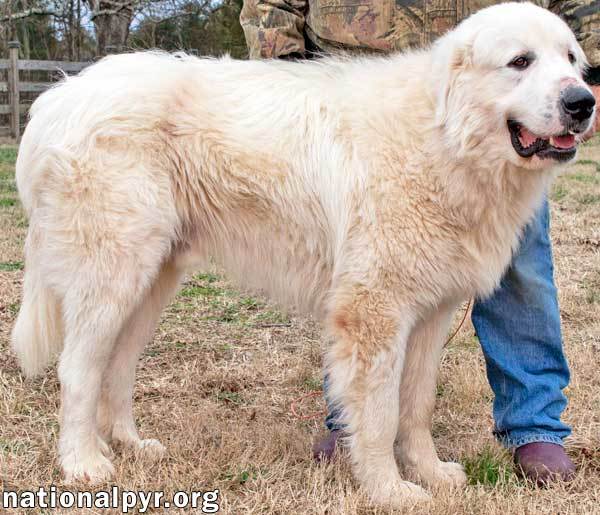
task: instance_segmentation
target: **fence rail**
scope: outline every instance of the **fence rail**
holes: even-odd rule
[[[23,82],[19,81],[18,86],[20,92],[42,92],[49,88],[53,84],[50,82]],[[9,83],[5,82],[0,82],[0,92],[9,92]]]
[[[34,70],[51,71],[62,70],[66,72],[78,72],[90,64],[90,62],[53,61],[41,60],[18,60],[18,66],[19,70]],[[0,69],[10,69],[10,59],[0,59]]]
[[[11,136],[18,141],[21,134],[21,115],[27,113],[29,105],[20,103],[20,92],[27,93],[39,94],[52,86],[53,81],[21,81],[19,72],[24,71],[28,72],[32,71],[76,73],[93,63],[88,62],[53,61],[35,60],[21,60],[18,55],[20,46],[18,42],[13,41],[8,43],[9,51],[9,59],[0,59],[0,70],[7,70],[7,82],[0,81],[0,93],[8,93],[8,104],[0,104],[0,115],[8,115],[10,122],[9,127],[0,127],[0,136]]]

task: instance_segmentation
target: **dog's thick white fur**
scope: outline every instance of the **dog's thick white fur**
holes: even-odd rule
[[[521,158],[512,146],[506,120],[513,117],[534,133],[548,136],[564,133],[557,104],[565,84],[585,86],[580,77],[586,60],[572,33],[558,17],[533,5],[510,3],[479,11],[429,49],[382,58],[331,58],[303,63],[220,60],[142,53],[109,57],[42,95],[34,104],[17,161],[17,186],[30,220],[23,301],[13,334],[13,345],[27,376],[39,373],[62,347],[58,369],[62,390],[60,463],[68,479],[102,480],[111,476],[110,440],[155,452],[164,450],[158,441],[140,439],[131,413],[135,366],[164,306],[176,290],[183,270],[196,260],[214,258],[245,287],[258,288],[279,301],[321,317],[331,342],[327,355],[332,395],[343,408],[350,454],[357,479],[376,502],[397,504],[428,498],[427,492],[409,479],[429,485],[465,483],[461,465],[439,461],[430,432],[437,369],[442,345],[455,309],[465,298],[490,295],[507,267],[522,230],[540,204],[557,163],[551,159]],[[536,56],[527,71],[506,64],[522,53]],[[394,442],[403,471],[395,463]]]

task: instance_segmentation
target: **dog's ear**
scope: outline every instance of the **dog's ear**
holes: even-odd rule
[[[472,40],[466,42],[460,38],[449,36],[440,39],[433,47],[433,61],[432,74],[433,76],[436,106],[435,119],[437,125],[444,125],[448,117],[452,93],[460,76],[460,74],[472,64],[473,49]]]

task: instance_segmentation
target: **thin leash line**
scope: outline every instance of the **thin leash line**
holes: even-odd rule
[[[472,299],[469,299],[466,309],[465,309],[463,317],[460,323],[457,328],[447,340],[444,345],[445,348],[450,342],[451,342],[461,329],[462,328],[470,310],[472,303]]]

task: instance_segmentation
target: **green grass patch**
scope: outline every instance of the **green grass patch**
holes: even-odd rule
[[[237,471],[227,470],[220,474],[219,479],[223,481],[226,481],[243,485],[249,481],[258,479],[259,476],[263,476],[267,473],[267,469],[262,468],[258,468],[254,466],[250,465],[250,466],[243,468],[238,469]]]
[[[161,354],[161,351],[157,348],[148,348],[144,350],[144,355],[150,357],[155,357]]]
[[[20,212],[16,215],[15,220],[15,227],[20,228],[27,228],[28,226],[28,221],[25,215]]]
[[[258,299],[251,297],[246,297],[236,298],[235,292],[223,290],[223,295],[213,297],[210,302],[211,310],[211,314],[205,318],[209,320],[214,320],[225,323],[246,325],[260,315],[260,309],[264,307],[264,302]]]
[[[478,337],[472,333],[471,335],[467,334],[461,337],[458,333],[450,344],[455,343],[456,347],[459,348],[468,350],[473,351],[479,351],[480,347],[480,343]]]
[[[195,280],[204,282],[213,283],[221,279],[217,274],[211,273],[200,273],[193,276]]]
[[[16,164],[17,154],[17,147],[7,146],[0,146],[0,163],[12,165]]]
[[[304,388],[310,391],[320,391],[322,388],[322,378],[319,376],[312,376],[312,375],[304,378],[302,382]]]
[[[583,194],[576,195],[576,199],[580,204],[585,205],[591,205],[595,204],[600,203],[600,195],[598,194],[594,194],[587,193]]]
[[[568,179],[587,184],[600,184],[600,176],[587,174],[579,172],[577,173],[573,173],[566,176]]]
[[[6,454],[17,454],[21,455],[25,454],[26,450],[26,446],[22,443],[17,441],[0,438],[0,452]]]
[[[286,316],[276,311],[268,310],[262,310],[265,306],[264,302],[258,299],[247,297],[238,300],[230,298],[216,297],[211,300],[211,307],[214,313],[206,318],[226,323],[234,323],[244,325],[248,325],[265,326],[277,324],[288,324],[289,320]]]
[[[188,298],[201,297],[211,297],[220,296],[226,294],[226,290],[218,287],[213,284],[220,279],[218,275],[210,273],[200,273],[193,276],[191,281],[180,291],[179,296]]]
[[[586,291],[586,302],[589,304],[596,304],[600,303],[600,292],[594,289],[591,288]]]
[[[442,398],[446,391],[445,385],[442,383],[437,383],[436,386],[436,397],[438,398]]]
[[[20,308],[20,304],[19,302],[15,302],[15,303],[8,304],[7,307],[8,310],[11,314],[16,316],[18,313]]]
[[[221,289],[213,287],[209,285],[190,285],[185,287],[180,291],[179,296],[182,297],[192,298],[195,297],[209,297],[221,295],[224,293]]]
[[[584,291],[585,299],[586,303],[591,305],[600,303],[600,271],[594,271],[583,280],[581,285]]]
[[[18,202],[16,198],[7,197],[4,197],[0,198],[0,207],[12,207],[16,206]]]
[[[288,316],[280,311],[271,310],[267,310],[261,312],[257,314],[256,319],[257,324],[261,325],[278,324],[289,324],[290,320]]]
[[[15,181],[11,179],[6,179],[0,178],[0,193],[9,193],[13,194],[17,193],[17,189]]]
[[[177,301],[171,305],[170,310],[177,312],[185,312],[198,307],[198,303],[192,300],[198,298],[199,302],[208,301],[210,312],[203,318],[207,320],[213,320],[224,323],[244,325],[256,325],[285,324],[289,323],[288,317],[279,312],[268,308],[267,304],[260,297],[244,296],[233,290],[221,286],[222,277],[213,273],[201,273],[193,276],[180,292]]]
[[[239,392],[225,391],[227,390],[218,392],[216,396],[218,401],[227,403],[228,404],[232,404],[237,406],[245,403],[245,400]]]
[[[576,162],[577,165],[589,165],[598,166],[600,165],[597,161],[589,159],[581,159]]]
[[[23,270],[24,266],[23,262],[17,261],[15,262],[6,262],[0,263],[0,271],[12,271]]]
[[[468,458],[464,460],[465,471],[467,475],[469,484],[474,485],[494,486],[507,483],[513,474],[512,465],[508,464],[504,458],[497,453],[487,448],[477,455]]]
[[[15,168],[13,164],[9,164],[0,162],[0,180],[5,181],[15,181]]]
[[[243,297],[238,303],[239,307],[250,311],[254,311],[264,306],[264,302],[258,299],[251,297]]]
[[[237,302],[223,303],[217,300],[212,303],[212,306],[216,313],[208,318],[216,321],[228,323],[244,323],[248,318]]]
[[[552,200],[556,201],[560,201],[564,199],[568,194],[568,190],[561,184],[557,183],[552,190],[551,195],[550,195]]]

